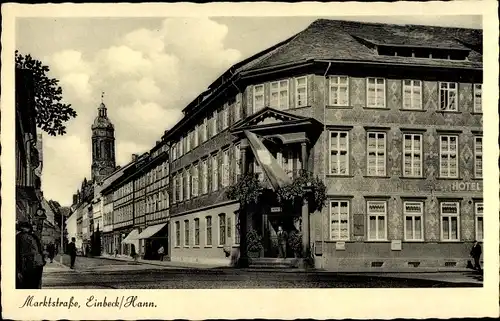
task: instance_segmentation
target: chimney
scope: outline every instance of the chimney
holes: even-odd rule
[[[77,204],[78,200],[78,195],[77,194],[73,194],[73,203],[71,204]]]
[[[132,160],[133,162],[137,161],[138,155],[136,154],[132,154]]]

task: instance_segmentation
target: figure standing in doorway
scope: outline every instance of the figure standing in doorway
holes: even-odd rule
[[[286,251],[287,239],[288,235],[287,235],[286,231],[283,231],[282,226],[278,226],[278,233],[277,233],[279,252],[279,257],[282,258],[286,258]]]
[[[470,254],[471,256],[474,260],[474,269],[481,271],[480,260],[480,259],[482,252],[481,246],[478,241],[474,241],[474,244],[471,250]]]

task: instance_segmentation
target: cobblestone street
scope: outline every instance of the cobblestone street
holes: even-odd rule
[[[70,269],[65,265],[61,265],[58,260],[53,263],[47,263],[44,273],[43,288],[75,288],[118,289],[154,289],[239,288],[359,288],[368,287],[372,288],[443,287],[478,287],[482,286],[479,276],[473,272],[467,273],[414,273],[398,274],[394,273],[362,274],[335,273],[322,271],[302,272],[292,272],[284,270],[264,271],[247,269],[219,268],[181,268],[167,265],[162,266],[98,258],[77,257],[74,271]],[[68,264],[70,259],[64,256],[63,263]]]

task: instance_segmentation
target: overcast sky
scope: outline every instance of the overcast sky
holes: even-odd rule
[[[42,190],[46,198],[56,200],[65,205],[71,205],[71,195],[79,188],[84,177],[90,178],[91,152],[91,123],[96,116],[101,94],[104,90],[108,114],[115,127],[117,165],[123,165],[130,161],[131,154],[144,152],[151,148],[164,132],[180,119],[182,109],[224,71],[233,64],[302,30],[319,17],[281,17],[275,18],[215,17],[211,18],[167,18],[18,18],[16,22],[16,48],[23,53],[29,53],[51,67],[50,76],[60,79],[64,98],[78,112],[78,117],[68,122],[68,131],[65,136],[51,137],[44,135]],[[419,24],[475,28],[481,28],[481,16],[387,16],[360,17],[326,17],[322,18],[405,24]]]

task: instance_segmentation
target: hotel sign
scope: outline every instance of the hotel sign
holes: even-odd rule
[[[391,250],[394,251],[401,251],[402,249],[402,241],[400,240],[392,240],[391,243]]]
[[[483,186],[482,182],[454,182],[452,183],[451,184],[451,190],[454,191],[477,192],[482,192],[483,190]]]
[[[271,207],[271,213],[277,213],[281,212],[281,207]]]

